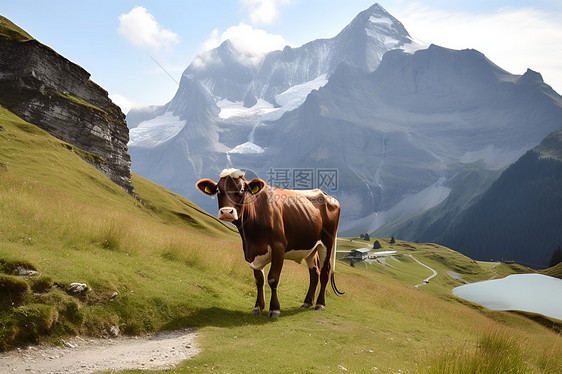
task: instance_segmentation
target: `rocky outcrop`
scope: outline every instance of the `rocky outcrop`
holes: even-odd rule
[[[58,138],[76,146],[92,155],[84,158],[130,194],[135,194],[131,181],[130,160],[127,144],[130,138],[123,112],[109,98],[107,92],[91,80],[88,72],[34,39],[5,18],[0,17],[0,104],[27,121],[42,128]]]

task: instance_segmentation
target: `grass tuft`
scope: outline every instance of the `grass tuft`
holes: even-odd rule
[[[53,279],[49,276],[41,276],[41,277],[33,281],[32,285],[31,286],[32,291],[38,293],[46,293],[50,291],[54,285],[54,283]]]
[[[434,357],[433,356],[427,364],[421,366],[420,373],[433,374],[450,374],[463,373],[486,374],[509,373],[515,374],[526,373],[530,371],[524,360],[524,353],[526,349],[524,340],[520,340],[504,331],[498,330],[493,330],[480,336],[475,344],[465,344],[459,348],[451,350],[447,350]]]
[[[0,310],[4,307],[17,306],[24,302],[30,293],[30,287],[28,283],[23,279],[10,275],[0,274]]]

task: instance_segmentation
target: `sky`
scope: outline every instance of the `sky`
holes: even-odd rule
[[[102,86],[125,113],[132,107],[165,104],[174,96],[182,73],[199,53],[217,46],[226,39],[231,39],[237,48],[246,50],[258,59],[265,53],[289,45],[295,48],[315,39],[334,37],[360,12],[374,4],[375,0],[149,0],[145,1],[117,0],[1,0],[0,14],[18,25],[38,40],[90,72],[92,80]],[[423,42],[454,49],[477,49],[502,68],[513,74],[522,74],[529,68],[541,73],[546,83],[562,95],[562,0],[421,0],[417,1],[379,0],[379,4],[400,21],[412,37]]]

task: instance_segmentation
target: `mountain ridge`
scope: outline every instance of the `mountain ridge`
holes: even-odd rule
[[[391,42],[374,70],[365,67],[377,49],[364,46],[364,40],[398,40],[387,33],[393,31],[412,41],[403,25],[389,15],[372,13],[381,9],[374,6],[356,16],[336,37],[311,41],[297,48],[286,47],[266,55],[261,66],[256,67],[256,79],[228,99],[206,79],[199,79],[192,66],[183,77],[187,83],[177,91],[173,104],[190,106],[188,94],[179,92],[192,86],[194,97],[206,91],[195,111],[208,115],[197,123],[186,122],[181,131],[151,148],[139,146],[137,134],[144,130],[174,128],[179,122],[170,122],[158,128],[158,123],[171,115],[168,107],[162,107],[158,116],[140,123],[140,128],[132,128],[130,148],[133,159],[133,170],[191,199],[210,212],[216,211],[216,203],[198,194],[192,186],[200,177],[216,178],[224,167],[239,167],[275,185],[277,176],[284,175],[281,187],[298,188],[326,187],[342,204],[341,233],[352,236],[362,233],[391,232],[392,228],[444,202],[450,194],[457,197],[456,207],[467,207],[478,194],[465,188],[462,183],[466,180],[480,192],[488,188],[496,175],[560,126],[562,114],[562,98],[543,81],[539,73],[529,70],[522,75],[508,73],[476,49],[455,50],[431,44],[426,49],[406,50],[398,43]],[[329,54],[350,47],[353,43],[341,40],[352,35],[361,46],[345,54],[365,63],[349,63]],[[319,170],[337,170],[337,187],[320,185]],[[308,186],[299,185],[294,176],[304,170],[311,171]],[[203,126],[210,134],[208,139],[201,139],[199,126]],[[234,53],[235,47],[228,43],[221,46]],[[229,73],[224,69],[219,76],[222,80]],[[184,118],[178,109],[174,118]],[[386,33],[372,34],[382,28]]]

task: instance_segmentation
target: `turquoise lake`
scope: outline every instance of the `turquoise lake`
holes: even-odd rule
[[[453,294],[459,297],[482,305],[489,309],[496,310],[515,310],[536,313],[546,316],[562,320],[562,279],[547,276],[538,274],[517,274],[508,276],[502,279],[497,279],[468,284],[453,289]]]

